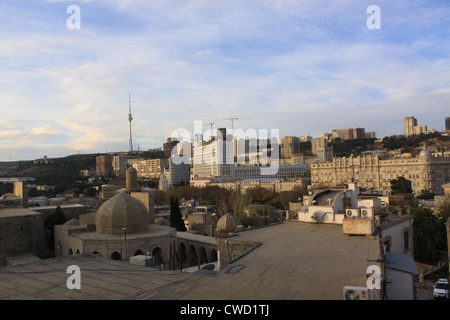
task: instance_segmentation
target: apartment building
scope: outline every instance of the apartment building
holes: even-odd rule
[[[334,139],[339,138],[342,140],[344,140],[365,139],[366,137],[364,128],[349,128],[345,129],[333,129],[332,132],[332,138]]]
[[[332,187],[351,182],[357,182],[361,188],[371,189],[376,192],[384,194],[390,194],[390,180],[395,179],[402,176],[411,181],[413,192],[416,194],[425,189],[431,190],[437,195],[443,195],[444,193],[442,186],[450,180],[450,157],[440,156],[432,156],[428,149],[424,146],[418,157],[411,158],[383,159],[375,154],[366,154],[355,157],[335,157],[332,162],[328,163],[311,164],[311,184],[313,188],[323,188]]]
[[[135,168],[137,172],[137,176],[140,178],[159,178],[164,169],[168,167],[168,159],[132,159],[131,162],[131,166]]]

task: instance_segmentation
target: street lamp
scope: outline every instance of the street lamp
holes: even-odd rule
[[[125,226],[123,227],[122,228],[122,233],[124,234],[125,248],[125,255],[126,259],[124,260],[128,260],[127,247],[127,232],[128,230],[126,226]]]

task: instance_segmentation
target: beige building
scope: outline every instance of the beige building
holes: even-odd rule
[[[139,178],[159,178],[161,174],[168,165],[168,159],[145,159],[147,160],[141,159],[131,160],[131,164],[136,170]]]
[[[332,132],[332,138],[334,139],[339,138],[342,140],[366,139],[365,133],[365,129],[363,128],[349,128],[347,129],[333,129]]]
[[[241,193],[246,193],[250,189],[260,187],[267,189],[275,193],[279,193],[285,191],[292,191],[298,189],[304,192],[306,192],[308,184],[310,186],[310,178],[306,177],[301,178],[283,179],[264,178],[256,179],[247,179],[239,181],[234,182],[210,183],[209,185],[213,186],[217,186]]]
[[[300,152],[300,139],[299,137],[291,136],[286,136],[281,139],[280,143],[281,147],[281,153],[283,157],[287,157],[291,155],[292,154]]]
[[[409,117],[405,117],[404,122],[404,135],[407,137],[413,136],[414,134],[414,127],[417,126],[417,119],[411,116]]]
[[[109,155],[102,155],[96,157],[96,175],[99,176],[109,177],[113,174],[112,163],[112,157]]]
[[[437,195],[441,195],[444,193],[442,185],[450,180],[450,157],[433,157],[429,151],[425,147],[416,158],[408,158],[383,159],[377,155],[370,154],[366,154],[355,157],[335,157],[331,163],[312,164],[311,169],[311,184],[313,188],[326,188],[348,183],[353,181],[358,183],[361,188],[371,189],[382,194],[390,194],[390,180],[395,179],[402,176],[411,181],[413,192],[416,194],[425,189],[431,190]]]
[[[100,198],[104,200],[107,200],[111,198],[116,195],[119,190],[123,188],[122,186],[111,184],[103,184],[105,185],[101,185],[101,188],[99,194]]]
[[[417,119],[411,116],[409,117],[405,117],[404,122],[404,134],[406,137],[410,137],[416,135],[424,134],[428,133],[427,126],[425,125],[418,125]]]

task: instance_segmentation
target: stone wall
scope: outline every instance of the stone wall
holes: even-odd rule
[[[7,209],[3,210],[0,210],[0,266],[6,265],[6,258],[8,257],[24,255],[32,255],[41,256],[44,252],[44,239],[43,228],[44,222],[42,214],[37,213],[27,209]]]
[[[261,244],[254,241],[242,240],[227,238],[217,238],[217,248],[220,252],[219,263],[221,269],[222,269],[231,263],[243,256],[247,253],[255,248]]]

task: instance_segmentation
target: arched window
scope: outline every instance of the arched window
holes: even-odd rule
[[[116,251],[114,251],[111,255],[111,259],[116,260],[121,260],[121,255]]]
[[[152,256],[154,257],[155,261],[155,266],[159,266],[159,265],[163,264],[163,257],[161,248],[157,247],[155,247],[152,251]]]

